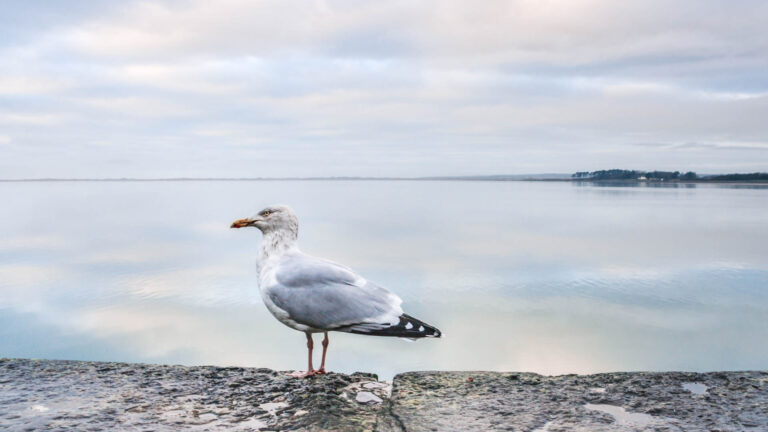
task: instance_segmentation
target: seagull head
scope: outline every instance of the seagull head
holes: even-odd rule
[[[231,228],[255,227],[265,233],[280,231],[284,230],[293,233],[295,236],[298,232],[298,218],[292,209],[285,205],[271,205],[257,213],[256,215],[250,218],[239,219],[232,223]]]

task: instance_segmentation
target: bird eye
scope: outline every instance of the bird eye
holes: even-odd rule
[[[266,217],[267,216],[268,216],[273,212],[269,211],[265,211],[261,214]]]

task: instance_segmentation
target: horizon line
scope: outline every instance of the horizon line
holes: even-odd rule
[[[381,177],[359,176],[322,176],[300,177],[168,177],[146,178],[135,177],[93,178],[59,178],[53,177],[0,179],[0,182],[23,182],[70,181],[74,182],[81,181],[196,181],[276,181],[299,180],[441,180],[464,179],[503,179],[507,180],[514,179],[522,180],[529,179],[539,179],[545,176],[566,176],[570,178],[571,174],[565,173],[543,173],[539,174],[507,174],[454,176],[450,175],[409,177],[391,176]]]
[[[570,180],[589,181],[589,178],[574,178],[572,173],[531,173],[529,174],[499,174],[477,175],[455,175],[421,176],[414,177],[392,176],[375,177],[367,176],[324,176],[296,177],[152,177],[148,178],[132,177],[79,178],[65,178],[49,177],[0,179],[0,182],[135,182],[186,181],[321,181],[325,180],[336,181],[352,180],[375,181],[435,181],[468,180],[481,181],[485,180],[508,181],[555,181]],[[698,180],[705,180],[706,177],[724,175],[765,174],[761,170],[757,172],[718,174],[698,174]]]

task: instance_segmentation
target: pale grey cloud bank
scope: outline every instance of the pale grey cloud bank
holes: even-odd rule
[[[768,170],[768,31],[768,3],[761,1],[616,2],[612,1],[398,1],[224,1],[102,2],[80,0],[68,2],[5,1],[0,26],[0,178],[38,177],[313,176],[321,175],[410,176],[574,171],[606,168],[673,169],[718,172]]]

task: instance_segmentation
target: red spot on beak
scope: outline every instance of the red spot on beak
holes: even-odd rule
[[[240,228],[249,226],[253,221],[249,219],[245,218],[246,219],[241,219],[237,220],[231,224],[230,228]]]

